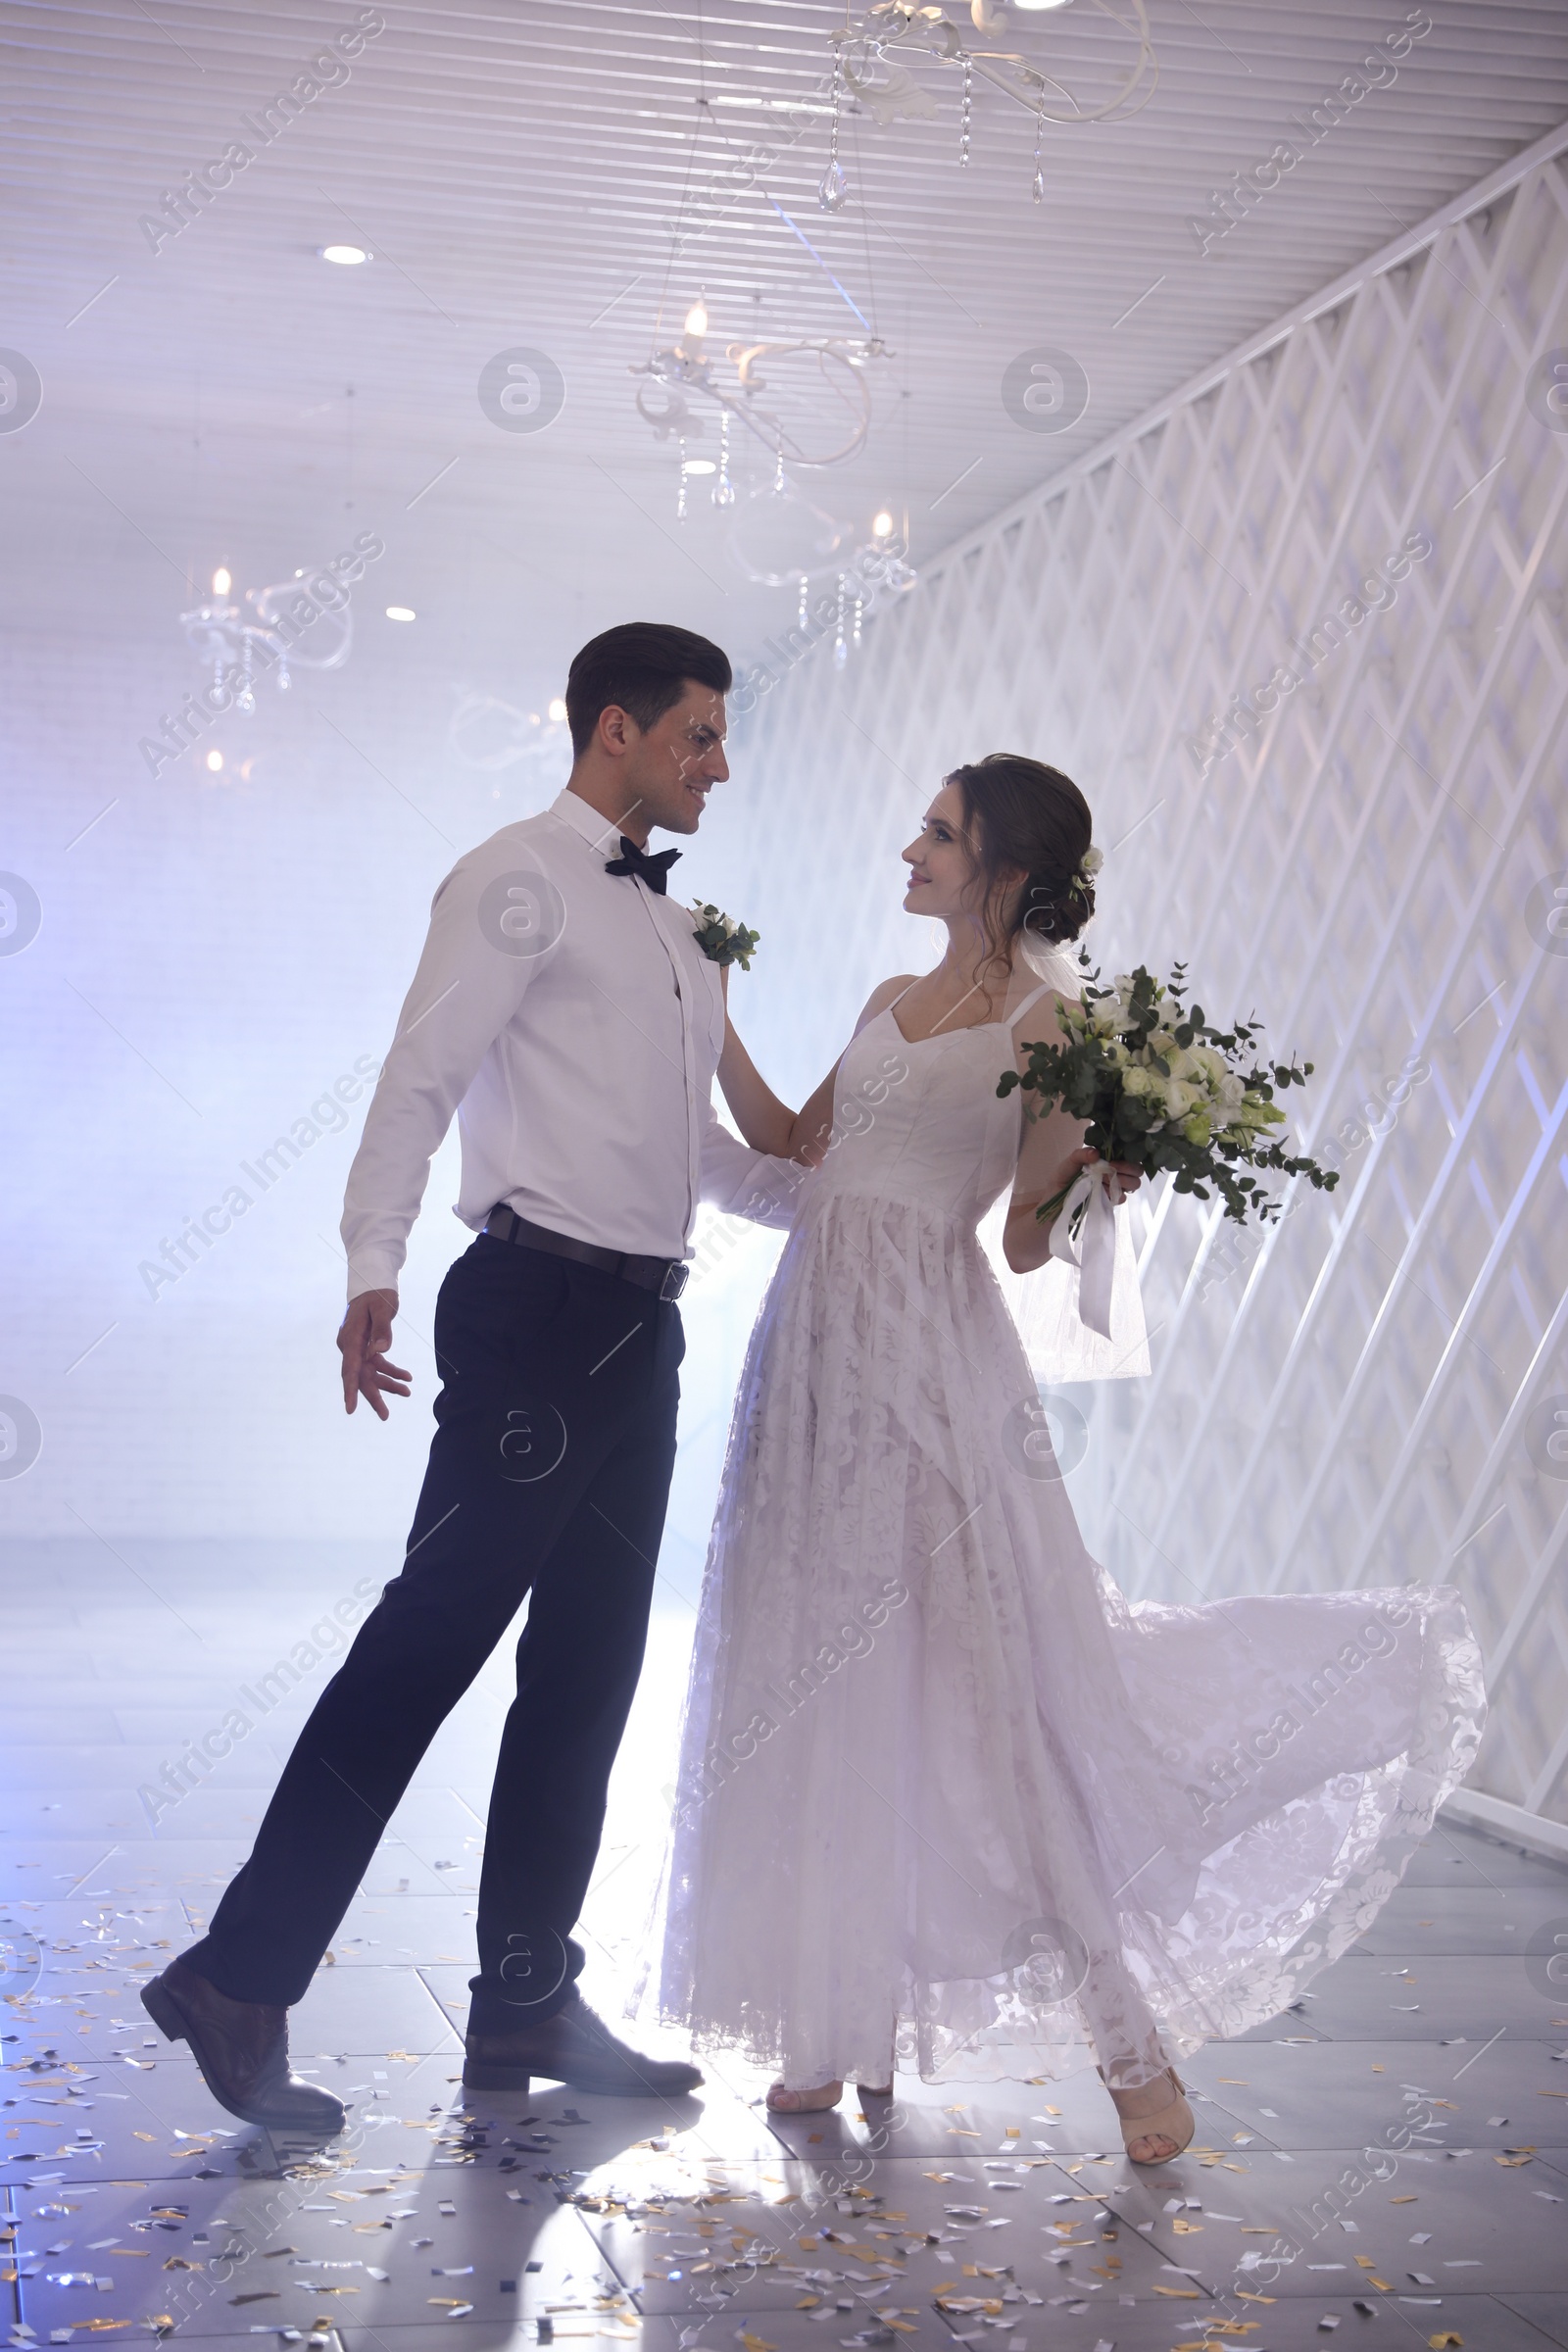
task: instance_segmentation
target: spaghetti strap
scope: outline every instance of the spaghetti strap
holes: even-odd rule
[[[1057,993],[1052,983],[1047,982],[1036,988],[1019,1005],[1014,1013],[1008,1016],[1006,1025],[1012,1027],[1044,997]]]

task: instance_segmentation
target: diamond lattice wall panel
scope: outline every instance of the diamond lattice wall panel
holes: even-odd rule
[[[1100,1552],[1131,1592],[1163,1596],[1451,1581],[1462,1589],[1488,1654],[1494,1711],[1476,1788],[1552,1820],[1568,1819],[1568,894],[1567,695],[1568,330],[1568,173],[1539,151],[1515,179],[1378,263],[951,552],[903,605],[874,616],[846,666],[776,644],[739,700],[758,702],[747,748],[773,784],[756,870],[760,898],[779,909],[770,975],[793,977],[782,1017],[756,1016],[759,1043],[793,1086],[809,1084],[841,1044],[811,983],[829,940],[847,967],[837,1017],[883,974],[928,963],[935,948],[903,917],[897,853],[946,766],[996,748],[1030,750],[1067,768],[1088,790],[1107,858],[1092,946],[1107,968],[1185,959],[1211,1013],[1258,1013],[1275,1045],[1313,1058],[1302,1140],[1344,1171],[1332,1197],[1303,1190],[1265,1237],[1167,1194],[1134,1205],[1154,1372],[1085,1396],[1092,1443],[1073,1489]]]

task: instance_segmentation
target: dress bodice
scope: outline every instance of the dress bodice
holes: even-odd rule
[[[853,1194],[906,1201],[975,1224],[1013,1179],[1021,1136],[1021,1097],[1016,1090],[1004,1099],[997,1092],[1002,1073],[1015,1065],[1013,1037],[1030,998],[1010,1021],[969,1026],[908,1042],[888,1006],[859,1031],[841,1059],[834,1096],[834,1141],[814,1188],[818,1196]]]

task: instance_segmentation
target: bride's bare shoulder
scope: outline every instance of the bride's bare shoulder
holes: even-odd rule
[[[873,990],[857,1021],[855,1034],[858,1034],[870,1021],[876,1018],[913,984],[918,975],[902,973],[881,983]]]
[[[1069,1042],[1069,1033],[1061,1019],[1063,1007],[1077,1007],[1082,1002],[1070,994],[1053,987],[1047,995],[1041,997],[1025,1015],[1013,1015],[1012,1034],[1016,1064],[1020,1072],[1026,1072],[1030,1065],[1029,1046],[1036,1043],[1058,1045]]]

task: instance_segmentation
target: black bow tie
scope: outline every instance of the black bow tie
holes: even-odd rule
[[[668,870],[681,856],[680,851],[672,849],[651,856],[626,837],[620,836],[621,857],[607,862],[606,873],[618,876],[640,876],[650,890],[659,895],[666,895]]]

